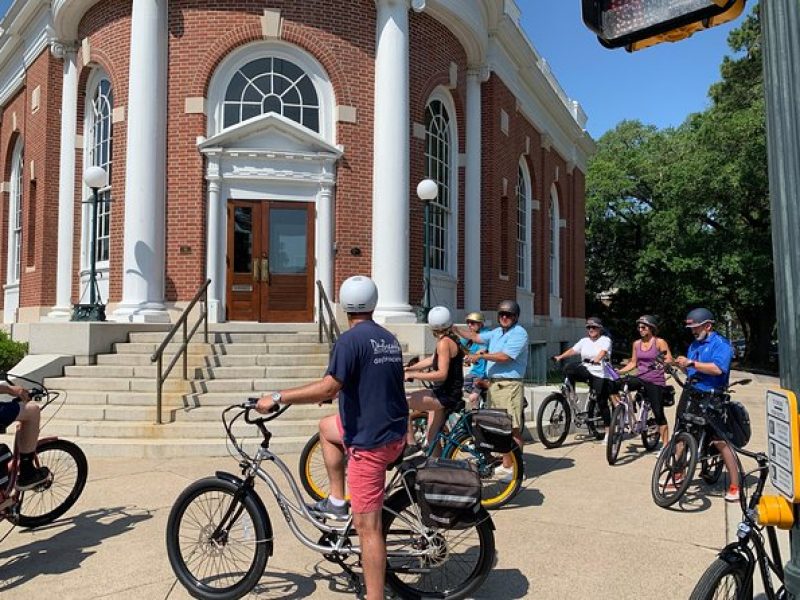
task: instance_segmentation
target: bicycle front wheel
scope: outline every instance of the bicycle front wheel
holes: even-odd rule
[[[502,466],[504,454],[500,453],[488,453],[477,449],[474,440],[471,436],[465,434],[458,437],[454,442],[448,441],[443,456],[445,458],[470,462],[476,467],[480,476],[482,485],[482,506],[487,509],[496,509],[508,503],[518,492],[521,486],[524,473],[524,468],[522,452],[516,444],[510,455],[511,461],[510,472],[497,473],[497,469]]]
[[[681,431],[676,434],[662,451],[657,460],[651,479],[651,493],[655,503],[662,508],[670,506],[679,500],[685,492],[694,476],[698,455],[697,443],[694,437],[687,432]]]
[[[735,563],[719,558],[710,565],[696,585],[690,596],[690,600],[748,600],[752,598],[752,579],[747,578],[745,563]]]
[[[480,587],[490,572],[495,560],[495,543],[491,518],[483,511],[484,518],[476,524],[464,529],[430,529],[421,524],[418,504],[412,501],[404,488],[389,497],[384,504],[383,523],[387,553],[386,583],[402,598],[412,600],[443,598],[455,600],[473,595],[476,589]],[[428,550],[424,556],[410,555],[420,550]]]
[[[555,393],[549,395],[542,401],[537,412],[536,430],[540,441],[546,448],[555,448],[561,446],[568,435],[571,417],[569,404],[561,394]]]
[[[263,574],[272,545],[255,501],[250,494],[239,495],[240,485],[213,476],[193,483],[179,496],[172,508],[168,519],[166,541],[169,561],[176,576],[191,595],[204,600],[228,600],[240,598],[252,590]]]
[[[47,524],[60,517],[75,504],[84,489],[88,474],[87,457],[77,445],[67,440],[54,439],[40,443],[36,450],[38,464],[48,468],[51,474],[51,480],[22,494],[17,524],[24,527],[33,528]]]
[[[620,402],[614,409],[610,423],[606,448],[606,457],[609,465],[614,465],[617,459],[625,434],[626,419],[625,406]]]

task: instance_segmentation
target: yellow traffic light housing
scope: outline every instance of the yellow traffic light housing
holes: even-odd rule
[[[718,25],[736,18],[743,12],[746,0],[582,0],[583,20],[587,27],[596,33],[601,44],[609,48],[625,47],[629,51],[639,50],[663,42],[673,42],[690,36],[698,31]]]
[[[756,508],[758,523],[763,526],[769,525],[785,530],[791,529],[794,523],[794,518],[792,505],[787,499],[782,496],[762,496]]]

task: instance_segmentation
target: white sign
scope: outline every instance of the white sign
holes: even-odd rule
[[[770,463],[770,477],[775,488],[791,500],[795,499],[795,476],[796,468],[795,453],[792,448],[793,440],[793,424],[797,419],[797,408],[795,400],[780,392],[767,390],[767,424],[768,446],[767,450]]]

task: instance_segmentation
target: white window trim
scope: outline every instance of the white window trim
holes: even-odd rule
[[[550,295],[554,297],[560,297],[560,273],[561,269],[560,258],[560,208],[557,188],[553,185],[551,188],[550,197],[549,226],[551,239],[550,256],[550,267],[549,271],[550,279]]]
[[[526,291],[532,292],[532,253],[533,243],[532,220],[533,194],[532,182],[529,169],[524,157],[520,157],[519,168],[521,172],[527,192],[525,218],[525,225],[526,233],[524,259],[524,281],[517,281],[517,287]]]
[[[450,191],[450,212],[447,224],[448,229],[447,250],[447,270],[432,269],[432,273],[438,274],[439,278],[448,277],[457,280],[458,276],[458,225],[459,203],[459,163],[458,159],[460,151],[456,108],[451,94],[446,88],[439,86],[432,93],[425,103],[426,110],[430,103],[437,100],[443,104],[448,114],[450,130],[450,179],[448,183]]]
[[[207,121],[207,133],[209,137],[220,133],[224,128],[224,99],[229,82],[238,70],[248,63],[259,58],[272,57],[279,58],[292,62],[307,73],[315,87],[319,102],[319,112],[320,136],[331,144],[335,144],[336,136],[336,125],[334,117],[334,110],[336,106],[335,94],[329,77],[320,63],[308,53],[298,47],[279,41],[259,41],[242,46],[227,56],[216,69],[209,84],[208,105],[210,109]]]
[[[24,191],[21,186],[24,185],[23,178],[24,163],[22,159],[24,147],[22,137],[18,137],[12,153],[12,168],[10,180],[10,188],[8,212],[8,234],[7,257],[7,273],[6,286],[17,286],[20,281],[21,267],[21,255],[22,244],[17,245],[17,237],[15,233],[15,218],[22,202]],[[12,277],[15,269],[18,273],[16,278]],[[23,233],[20,231],[20,238]]]

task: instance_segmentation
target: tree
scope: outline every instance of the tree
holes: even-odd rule
[[[685,338],[680,326],[687,307],[705,305],[720,315],[732,314],[741,326],[746,340],[748,362],[766,366],[776,317],[772,265],[760,27],[757,8],[729,37],[729,45],[736,55],[726,57],[721,66],[721,80],[710,88],[711,105],[706,111],[692,115],[678,128],[661,130],[633,121],[624,121],[598,141],[598,152],[590,164],[587,182],[587,306],[602,313],[617,332],[632,333],[632,322],[640,312],[658,313],[669,325],[665,331],[676,340]],[[597,302],[603,292],[613,299],[609,308]]]

